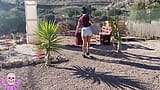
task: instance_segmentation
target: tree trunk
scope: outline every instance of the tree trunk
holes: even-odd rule
[[[118,37],[117,41],[118,39],[117,44],[117,52],[119,53],[121,50],[121,37],[118,29],[117,31],[117,37]]]
[[[50,55],[50,51],[47,55],[46,64],[45,62],[46,66],[47,66],[51,64],[51,62],[50,58],[51,60]]]
[[[121,41],[118,40],[117,47],[117,52],[119,53],[121,50]]]

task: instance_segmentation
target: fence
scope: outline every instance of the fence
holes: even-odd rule
[[[158,9],[143,10],[135,12],[130,13],[130,16],[127,21],[128,21],[128,26],[127,24],[128,31],[130,36],[136,36],[150,39],[151,38],[160,37],[160,8],[156,8]]]
[[[129,22],[127,26],[128,30],[130,36],[136,36],[145,38],[152,39],[150,38],[160,37],[160,22],[156,21],[152,21],[151,25],[150,23],[137,23]]]

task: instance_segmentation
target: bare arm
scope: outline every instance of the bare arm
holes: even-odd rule
[[[94,23],[94,21],[92,17],[89,17],[89,23],[92,24]]]
[[[79,29],[81,24],[80,23],[79,21],[76,27],[76,33],[74,34],[77,34],[78,30]]]

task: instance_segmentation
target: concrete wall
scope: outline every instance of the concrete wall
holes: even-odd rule
[[[25,9],[26,21],[26,25],[27,39],[27,43],[34,44],[35,44],[39,41],[38,40],[36,32],[38,24],[36,23],[38,23],[37,20],[37,0],[25,0]]]

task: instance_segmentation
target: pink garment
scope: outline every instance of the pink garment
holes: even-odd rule
[[[23,81],[19,80],[13,85],[9,85],[6,83],[6,79],[2,79],[4,78],[0,79],[0,82],[4,90],[17,90],[17,88],[19,88],[22,82]]]

